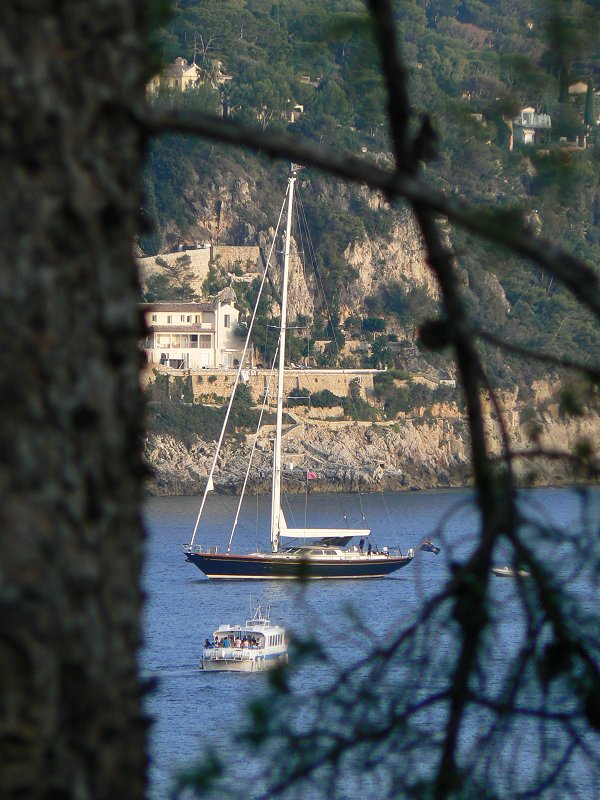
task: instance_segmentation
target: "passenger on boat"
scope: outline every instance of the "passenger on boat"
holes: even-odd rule
[[[205,649],[211,649],[213,646],[209,639],[205,639],[205,643],[204,645]]]
[[[368,557],[371,557],[372,553],[372,546],[370,542],[369,541],[367,553]]]
[[[387,556],[389,555],[389,551],[387,546],[383,546],[382,550],[382,554],[385,556]]]
[[[222,641],[222,646],[226,648],[229,648],[230,645],[229,640],[228,638],[224,638],[223,643]]]
[[[364,546],[365,542],[363,538],[362,537],[359,543],[359,549],[361,553],[362,554],[364,550]],[[370,548],[370,545],[369,546]]]

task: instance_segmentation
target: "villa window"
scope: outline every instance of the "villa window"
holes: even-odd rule
[[[225,328],[229,328],[230,326],[230,316],[231,315],[228,314],[224,315],[224,326]]]
[[[152,322],[157,322],[157,314],[153,314],[152,317]]]
[[[167,324],[171,324],[172,322],[172,317],[173,316],[169,315],[167,317]]]
[[[212,345],[212,337],[209,335],[198,335],[199,344],[199,348],[204,349],[211,349]]]

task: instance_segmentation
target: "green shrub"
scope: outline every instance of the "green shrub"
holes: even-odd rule
[[[291,407],[300,406],[308,406],[311,401],[311,395],[309,390],[305,388],[294,388],[289,394],[287,398],[288,405]]]
[[[324,389],[324,390],[311,394],[311,405],[316,408],[329,408],[342,405],[342,398],[336,395],[328,389]]]

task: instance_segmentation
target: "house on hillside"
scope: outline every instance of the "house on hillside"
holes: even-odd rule
[[[294,123],[299,119],[300,115],[304,113],[304,105],[296,103],[288,113],[288,118],[289,122]]]
[[[190,65],[184,57],[177,57],[174,62],[166,66],[161,73],[153,77],[146,87],[149,94],[156,94],[161,89],[167,89],[183,92],[197,87],[207,80],[214,89],[232,80],[233,76],[225,71],[223,64],[220,60],[210,60],[204,70],[199,67],[195,61]]]
[[[173,63],[166,66],[161,73],[153,77],[147,87],[149,93],[157,93],[160,88],[183,91],[198,86],[202,81],[202,75],[200,67],[195,63],[189,64],[185,58],[177,57]]]
[[[142,346],[147,363],[180,369],[232,368],[242,355],[243,342],[235,333],[238,324],[239,312],[234,306],[235,294],[229,286],[216,297],[200,302],[187,302],[142,304],[148,332]]]
[[[526,107],[521,110],[518,116],[512,119],[510,125],[512,132],[510,144],[510,150],[514,144],[539,145],[549,144],[551,140],[551,118],[549,114],[538,114],[533,107]]]
[[[574,82],[569,85],[568,90],[569,95],[583,95],[587,93],[588,87],[587,81],[579,80]]]

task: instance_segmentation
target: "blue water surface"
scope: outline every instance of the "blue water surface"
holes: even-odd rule
[[[199,669],[202,644],[220,624],[240,622],[251,616],[251,604],[257,600],[270,607],[271,619],[300,634],[309,631],[322,641],[340,664],[350,663],[373,641],[387,642],[412,620],[448,577],[452,561],[462,561],[474,546],[478,520],[472,493],[464,489],[370,495],[313,495],[308,506],[302,496],[293,497],[285,510],[289,525],[362,526],[365,522],[372,529],[374,544],[417,548],[426,536],[443,548],[439,555],[418,551],[412,564],[384,580],[312,581],[301,590],[293,581],[209,581],[186,560],[180,546],[190,540],[199,505],[198,498],[153,498],[146,501],[145,514],[148,536],[144,581],[147,597],[141,667],[144,674],[157,678],[157,687],[147,700],[147,710],[152,719],[150,793],[153,800],[167,799],[174,773],[191,765],[207,745],[227,748],[232,734],[241,729],[248,701],[266,687],[264,675],[204,674]],[[568,586],[581,608],[597,609],[599,597],[593,570],[570,574],[582,524],[580,495],[569,489],[539,489],[527,493],[522,499],[532,517],[574,532],[574,544],[562,543],[558,553],[555,540],[536,542],[536,548]],[[485,680],[501,683],[507,658],[520,646],[521,620],[515,617],[517,584],[509,579],[496,579],[492,584],[493,606],[497,611],[496,641],[490,651],[497,663]],[[233,552],[248,552],[260,546],[267,550],[268,497],[247,501],[235,536]],[[225,549],[238,498],[210,496],[196,541]],[[533,727],[530,753],[521,746],[519,765],[514,766],[514,752],[499,753],[498,765],[505,756],[512,766],[512,780],[525,779],[540,755]],[[575,779],[570,797],[597,797],[596,776],[582,767]],[[474,748],[486,727],[485,715],[474,715],[464,730],[461,747]],[[440,629],[436,646],[441,671],[454,646],[451,634]],[[597,535],[600,516],[600,493],[594,492],[586,526]],[[347,610],[352,607],[364,621],[368,633],[358,630]],[[423,723],[444,724],[438,711]],[[498,552],[499,564],[508,563],[509,552]],[[298,680],[312,680],[308,674]]]

